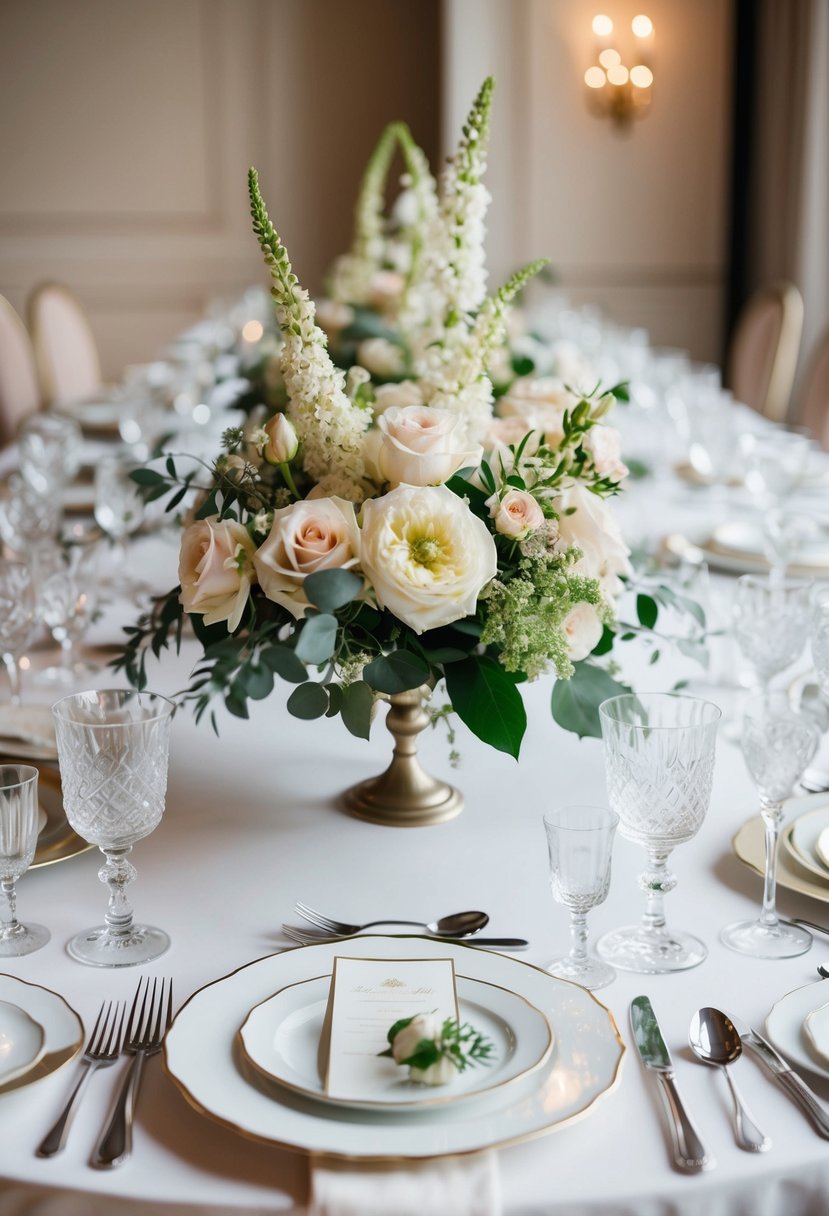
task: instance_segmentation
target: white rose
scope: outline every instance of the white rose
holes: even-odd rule
[[[255,576],[251,560],[255,552],[255,544],[242,524],[232,520],[220,521],[217,515],[189,525],[182,534],[179,565],[180,601],[187,613],[204,616],[205,625],[226,621],[230,633],[238,627]]]
[[[404,275],[398,271],[392,270],[379,270],[372,276],[368,296],[368,304],[382,311],[396,305],[404,289],[406,280]]]
[[[356,354],[356,362],[374,375],[385,378],[401,377],[405,372],[405,354],[401,347],[385,338],[379,337],[365,339],[359,343]]]
[[[630,471],[621,459],[621,438],[619,432],[614,428],[602,425],[595,425],[584,435],[582,446],[589,455],[599,476],[619,483]]]
[[[268,537],[252,559],[266,598],[285,607],[297,620],[304,616],[309,604],[303,589],[304,580],[308,575],[321,570],[339,568],[350,569],[358,564],[360,553],[360,532],[352,502],[336,497],[300,501],[275,511],[273,524]]]
[[[402,485],[380,498],[368,500],[363,504],[362,563],[381,605],[418,633],[451,623],[474,612],[480,591],[497,573],[497,555],[494,540],[483,521],[474,516],[464,501],[445,487],[414,487]]]
[[[510,538],[521,540],[544,523],[544,515],[537,501],[528,492],[513,488],[508,491],[501,500],[494,494],[486,503],[494,520],[496,531]]]
[[[379,461],[384,478],[394,487],[402,483],[416,486],[439,485],[460,468],[479,464],[484,450],[478,445],[470,448],[464,439],[463,421],[459,415],[426,406],[390,406],[377,421],[382,440]]]
[[[563,420],[565,411],[572,410],[579,400],[564,387],[561,382],[553,378],[523,378],[516,381],[499,401],[499,412],[503,418],[519,418],[527,430],[537,430],[543,434],[545,442],[553,448],[558,447],[563,438]]]
[[[541,432],[536,430],[523,418],[516,414],[507,417],[493,418],[488,426],[484,439],[484,447],[486,451],[495,451],[504,447],[518,447],[527,434],[531,434],[524,448],[524,453],[528,456],[535,455],[543,437]]]
[[[606,596],[611,598],[620,594],[623,588],[618,575],[631,575],[632,569],[628,558],[630,551],[624,541],[618,525],[607,503],[580,483],[574,483],[564,489],[554,505],[560,517],[559,522],[560,540],[567,547],[574,545],[582,551],[582,556],[573,568],[576,572],[598,579]],[[565,513],[571,508],[575,508],[572,514]]]
[[[391,1044],[392,1056],[396,1063],[400,1064],[415,1053],[421,1041],[425,1039],[434,1040],[439,1036],[442,1028],[442,1022],[434,1013],[416,1015],[407,1025],[397,1032]]]
[[[595,607],[585,602],[579,602],[573,606],[562,622],[562,628],[567,641],[568,655],[571,661],[576,662],[583,660],[591,653],[602,637],[603,627]]]
[[[419,384],[414,381],[404,381],[397,383],[391,383],[378,386],[375,390],[375,397],[373,408],[375,416],[381,415],[391,406],[403,407],[423,404],[423,395]]]

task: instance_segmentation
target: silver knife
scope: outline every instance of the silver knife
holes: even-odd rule
[[[644,1066],[656,1076],[659,1091],[668,1119],[672,1142],[674,1165],[683,1172],[694,1173],[714,1168],[716,1161],[706,1150],[681,1100],[675,1084],[673,1064],[648,996],[638,996],[630,1004],[630,1018],[634,1039]]]
[[[760,1059],[787,1094],[802,1110],[811,1121],[819,1135],[829,1140],[829,1115],[813,1092],[769,1042],[758,1032],[738,1018],[728,1015],[743,1042]]]

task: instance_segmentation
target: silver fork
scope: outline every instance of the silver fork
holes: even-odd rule
[[[64,1147],[70,1124],[80,1096],[93,1072],[100,1068],[114,1064],[120,1054],[123,1034],[126,1003],[109,1001],[102,1004],[81,1060],[82,1071],[59,1118],[36,1150],[38,1157],[52,1157]]]
[[[153,978],[151,987],[149,977],[142,977],[137,988],[129,1018],[123,1053],[134,1056],[123,1081],[109,1121],[92,1154],[91,1162],[92,1166],[109,1168],[120,1164],[132,1151],[132,1126],[140,1083],[146,1058],[159,1052],[172,1019],[172,980]]]
[[[379,925],[417,925],[423,927],[423,922],[403,920],[377,920],[360,924],[351,924],[332,919],[325,916],[304,903],[297,901],[294,906],[295,911],[303,918],[328,934],[339,936],[350,936],[358,933],[363,929]]]
[[[289,940],[300,945],[307,945],[335,941],[346,935],[335,934],[322,930],[301,927],[283,923],[282,928],[284,936]],[[435,936],[434,941],[458,942],[473,947],[512,950],[522,950],[528,947],[529,943],[526,939],[518,938],[496,938],[476,935],[468,939],[443,939]]]

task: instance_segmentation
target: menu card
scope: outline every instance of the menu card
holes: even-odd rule
[[[333,1098],[383,1101],[406,1079],[406,1073],[393,1060],[377,1055],[388,1047],[387,1032],[396,1021],[419,1014],[435,1012],[440,1019],[458,1018],[453,959],[372,959],[335,957],[327,1009],[320,1042],[319,1063],[327,1094]]]

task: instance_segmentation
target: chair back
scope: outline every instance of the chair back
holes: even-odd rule
[[[27,313],[43,398],[47,405],[55,407],[94,395],[101,387],[100,363],[95,339],[86,315],[80,303],[68,289],[58,283],[46,283],[35,289],[28,302]]]
[[[761,288],[747,301],[737,320],[730,344],[727,362],[727,383],[735,398],[774,421],[783,421],[787,413],[796,370],[803,324],[803,302],[799,292],[792,284],[782,283]]]
[[[38,410],[41,402],[34,356],[29,336],[23,323],[11,304],[0,295],[0,445],[6,445],[14,438],[18,427],[24,418]]]
[[[800,394],[798,423],[810,431],[813,437],[825,450],[829,451],[829,329],[827,329],[819,340],[812,354],[807,367]]]

